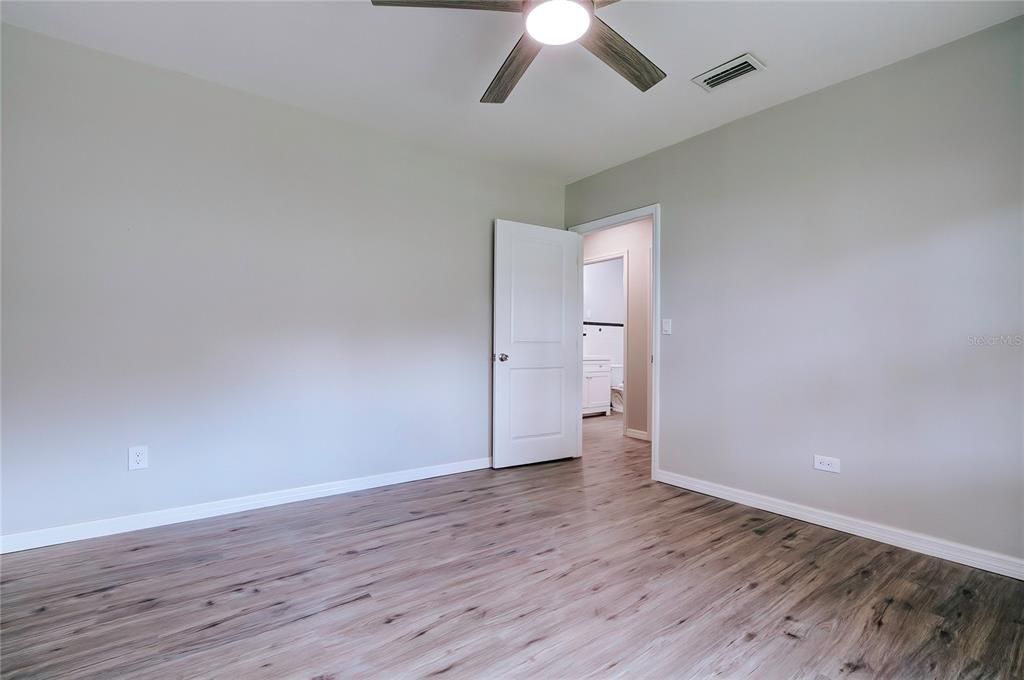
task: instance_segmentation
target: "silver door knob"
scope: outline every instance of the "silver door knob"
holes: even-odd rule
[[[508,360],[509,356],[505,353],[500,353],[498,357],[499,361],[504,362]]]

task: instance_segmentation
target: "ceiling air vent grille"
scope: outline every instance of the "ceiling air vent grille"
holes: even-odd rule
[[[712,90],[748,74],[765,68],[761,62],[748,53],[740,56],[692,78],[692,82],[708,91]]]

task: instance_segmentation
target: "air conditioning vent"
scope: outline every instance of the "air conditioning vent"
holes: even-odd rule
[[[712,90],[748,74],[765,68],[761,62],[748,53],[727,62],[692,78],[692,82],[708,91]]]

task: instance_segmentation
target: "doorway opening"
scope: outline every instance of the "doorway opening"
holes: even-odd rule
[[[626,298],[627,283],[626,252],[618,252],[584,260],[583,269],[582,362],[582,416],[623,414],[625,406],[624,371],[627,309]]]
[[[627,458],[654,469],[657,437],[657,381],[656,370],[659,345],[655,322],[658,316],[657,281],[658,206],[650,206],[571,228],[583,236],[582,327],[582,452],[584,457]]]

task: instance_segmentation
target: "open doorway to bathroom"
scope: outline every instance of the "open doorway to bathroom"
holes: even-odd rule
[[[583,289],[584,293],[582,357],[583,369],[582,416],[624,414],[624,377],[626,302],[626,252],[612,254],[603,254],[599,257],[585,260],[583,268]]]
[[[653,379],[654,335],[653,257],[654,215],[642,215],[587,230],[588,224],[575,229],[583,234],[583,323],[582,327],[583,423],[583,457],[635,459],[632,464],[650,469],[650,445],[653,429]]]

